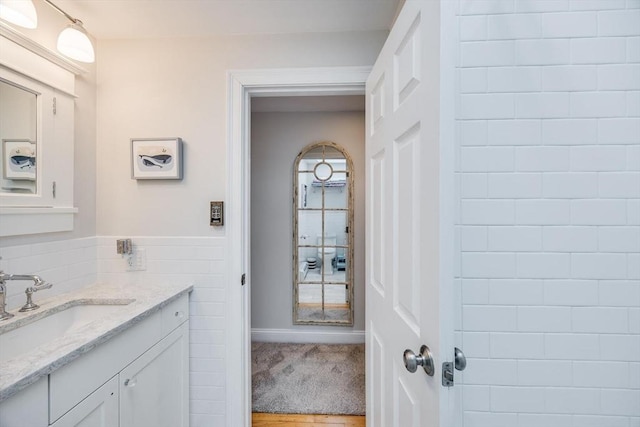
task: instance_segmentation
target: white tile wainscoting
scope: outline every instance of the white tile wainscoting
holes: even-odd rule
[[[459,0],[458,124],[459,234],[459,294],[462,300],[458,336],[470,363],[463,377],[464,426],[636,426],[640,426],[640,121],[640,2],[620,0],[501,0],[489,1]]]
[[[194,287],[190,300],[190,400],[191,426],[225,425],[226,397],[225,380],[225,335],[226,299],[225,242],[224,238],[107,236],[96,237],[0,248],[0,269],[10,273],[33,273],[54,284],[53,288],[34,294],[34,300],[81,288],[96,282],[119,282],[134,285],[152,280],[157,283],[191,283]],[[116,239],[132,237],[135,252],[143,248],[146,255],[146,271],[127,271],[128,265],[124,257],[116,253]],[[13,286],[11,281],[7,287],[9,291],[9,309],[15,309],[24,303],[24,286]]]

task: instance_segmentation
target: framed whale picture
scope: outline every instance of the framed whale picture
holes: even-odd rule
[[[143,138],[141,139],[131,139],[131,174],[132,179],[182,179],[183,172],[182,163],[182,142],[181,138]]]
[[[3,173],[3,177],[8,180],[23,180],[36,181],[36,142],[25,139],[3,139],[2,143],[3,163],[2,167]]]

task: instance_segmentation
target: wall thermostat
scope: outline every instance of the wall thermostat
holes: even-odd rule
[[[210,226],[220,226],[224,225],[223,215],[224,211],[223,206],[223,201],[210,201]]]

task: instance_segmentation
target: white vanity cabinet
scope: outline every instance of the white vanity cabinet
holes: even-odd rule
[[[185,293],[147,317],[64,366],[41,378],[35,383],[0,403],[0,427],[187,427],[189,422],[189,295]]]
[[[97,427],[108,426],[133,427],[151,426],[156,427],[189,427],[189,348],[188,295],[183,295],[148,318],[77,360],[50,375],[49,382],[50,423],[54,427]]]

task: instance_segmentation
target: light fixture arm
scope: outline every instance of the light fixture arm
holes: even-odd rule
[[[74,18],[67,13],[59,7],[49,0],[43,0],[61,14],[63,15],[73,23],[81,26],[84,24],[78,19]]]

